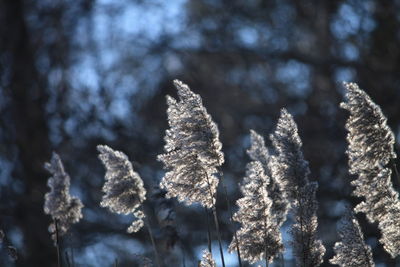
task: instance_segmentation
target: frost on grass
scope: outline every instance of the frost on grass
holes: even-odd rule
[[[199,267],[217,267],[217,266],[211,254],[208,250],[204,250],[203,252],[202,259],[199,265]]]
[[[267,186],[268,195],[272,201],[271,212],[270,216],[273,216],[276,222],[278,232],[284,222],[285,222],[289,207],[289,202],[283,193],[284,186],[282,180],[280,180],[278,176],[272,175],[271,170],[271,157],[267,148],[264,141],[264,138],[255,131],[251,129],[251,147],[247,152],[250,158],[254,161],[259,161],[263,168],[266,175],[270,177],[270,180]]]
[[[238,212],[234,213],[233,219],[241,224],[241,227],[237,233],[240,253],[243,259],[252,263],[265,259],[269,262],[272,262],[275,256],[283,250],[282,238],[277,224],[276,217],[271,214],[271,210],[273,204],[268,191],[268,185],[270,182],[270,178],[265,172],[262,165],[258,160],[248,163],[246,175],[241,186],[241,190],[243,197],[236,201],[239,208]],[[236,246],[235,240],[233,240],[228,249],[235,252]]]
[[[50,192],[46,193],[45,197],[44,210],[45,213],[51,215],[53,222],[49,227],[49,231],[52,235],[53,240],[56,240],[55,226],[54,222],[57,222],[58,234],[61,236],[67,232],[71,225],[78,222],[82,217],[81,208],[82,210],[83,205],[80,200],[76,197],[71,196],[69,191],[70,187],[70,177],[65,171],[60,158],[57,153],[53,153],[52,157],[50,162],[45,164],[45,168],[49,171],[52,176],[48,180],[48,185],[50,188]]]
[[[317,239],[317,209],[318,207],[315,195],[317,188],[317,183],[309,181],[308,177],[310,173],[308,163],[304,158],[302,151],[302,143],[298,134],[297,126],[292,116],[283,108],[275,131],[270,137],[276,153],[271,159],[271,171],[276,180],[282,181],[285,195],[290,199],[295,218],[295,222],[290,231],[292,239],[293,250],[297,266],[307,267],[318,266],[323,262],[323,257],[325,249],[321,241]]]
[[[351,182],[355,186],[354,195],[364,198],[364,201],[359,204],[355,207],[355,212],[364,212],[371,223],[377,223],[382,235],[380,241],[383,245],[386,251],[393,257],[400,255],[400,206],[399,195],[394,189],[391,182],[391,170],[387,166],[391,160],[396,158],[394,151],[394,135],[387,124],[387,120],[378,105],[373,102],[369,96],[354,83],[344,83],[346,90],[347,88],[346,101],[340,106],[349,111],[350,115],[346,123],[348,147],[347,151],[349,164],[350,173],[357,175],[357,179]]]
[[[169,128],[166,132],[164,149],[165,153],[158,156],[158,160],[162,162],[167,172],[160,183],[160,187],[167,190],[167,197],[177,197],[179,201],[184,202],[187,204],[199,203],[203,206],[210,208],[214,206],[215,202],[215,196],[218,184],[218,178],[216,177],[217,169],[224,161],[224,157],[221,151],[222,145],[219,140],[219,132],[217,126],[208,113],[202,102],[201,97],[190,90],[188,86],[175,79],[174,83],[177,89],[179,101],[167,95],[167,103],[168,107],[167,112]]]
[[[105,194],[102,199],[101,204],[102,207],[108,207],[112,212],[120,214],[133,214],[136,218],[128,229],[128,233],[136,232],[140,230],[144,224],[143,220],[144,214],[140,209],[142,204],[146,198],[146,191],[144,187],[143,182],[138,173],[134,171],[131,163],[126,155],[120,151],[116,151],[105,145],[98,145],[97,148],[100,153],[99,157],[106,169],[106,173],[105,177],[106,181],[102,189]]]
[[[363,234],[360,227],[358,222],[350,208],[347,208],[345,213],[343,217],[340,221],[339,230],[339,234],[341,241],[336,243],[334,247],[335,255],[330,261],[330,263],[338,265],[342,267],[374,267],[375,265],[373,261],[372,256],[371,248],[365,244]]]

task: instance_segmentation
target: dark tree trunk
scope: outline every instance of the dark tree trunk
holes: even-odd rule
[[[19,0],[10,0],[0,2],[0,16],[6,26],[1,33],[2,51],[7,57],[7,61],[9,73],[8,79],[4,85],[6,93],[10,100],[8,114],[2,114],[13,122],[13,127],[8,127],[17,151],[17,162],[13,174],[13,179],[22,181],[23,187],[22,193],[13,195],[16,205],[12,212],[15,225],[20,228],[23,234],[23,250],[19,252],[18,266],[51,266],[55,261],[55,252],[47,230],[49,219],[43,212],[43,196],[46,191],[46,182],[48,175],[43,169],[43,165],[50,155],[50,145],[45,110],[47,100],[46,85],[36,68],[35,51],[32,46],[24,9],[26,2]],[[54,255],[48,253],[54,250]]]

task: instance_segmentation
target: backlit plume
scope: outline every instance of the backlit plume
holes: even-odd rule
[[[296,261],[296,266],[307,267],[319,266],[323,261],[323,257],[325,249],[321,241],[317,237],[317,211],[318,205],[315,194],[318,187],[317,182],[310,182],[308,178],[310,172],[307,161],[305,160],[301,149],[302,143],[298,133],[297,126],[292,117],[285,109],[282,109],[275,132],[270,136],[276,155],[271,158],[271,165],[272,175],[277,180],[282,181],[285,195],[290,199],[295,222],[290,231],[292,238],[293,251]]]
[[[330,261],[330,263],[338,265],[342,267],[374,267],[375,265],[372,259],[372,252],[370,247],[365,244],[363,234],[360,227],[358,222],[350,208],[348,207],[346,210],[344,215],[340,222],[339,229],[339,234],[341,241],[336,243],[334,247],[335,255]]]
[[[387,124],[387,120],[379,106],[374,103],[369,96],[354,83],[344,83],[347,92],[346,97],[346,102],[342,103],[341,107],[349,111],[350,115],[346,123],[348,147],[347,151],[350,173],[357,175],[357,179],[351,183],[355,186],[354,195],[365,199],[355,207],[355,212],[364,212],[371,223],[377,223],[382,235],[379,241],[382,243],[386,251],[393,257],[400,255],[400,204],[398,192],[394,190],[391,180],[391,176],[392,172],[389,165],[390,161],[395,159],[394,146],[395,141],[393,133]]]
[[[217,267],[217,266],[211,254],[208,250],[204,250],[203,252],[202,259],[199,265],[199,267]]]
[[[217,167],[221,165],[224,161],[224,157],[221,151],[222,145],[219,139],[219,132],[217,126],[213,121],[211,117],[202,103],[201,97],[190,90],[188,86],[175,79],[174,83],[177,89],[179,101],[167,95],[167,103],[168,107],[167,112],[169,128],[166,132],[164,149],[165,153],[158,156],[167,171],[159,186],[167,191],[167,197],[177,197],[178,200],[187,204],[199,203],[203,206],[210,208],[215,205],[215,196],[219,179],[215,176],[218,172]]]
[[[106,173],[105,177],[106,181],[102,189],[105,194],[102,199],[101,204],[102,207],[108,207],[112,212],[120,214],[133,214],[136,218],[127,231],[130,233],[139,231],[144,226],[144,214],[141,209],[142,204],[146,198],[146,191],[144,187],[143,182],[138,173],[134,171],[131,163],[126,155],[120,151],[116,151],[105,145],[98,145],[97,148],[100,153],[99,157],[106,169]]]
[[[53,175],[48,180],[48,185],[50,188],[50,192],[46,193],[45,197],[44,210],[45,213],[51,215],[54,222],[50,224],[49,231],[52,235],[53,240],[56,241],[56,231],[55,222],[57,222],[58,235],[61,236],[67,232],[71,225],[78,222],[82,217],[81,208],[82,210],[83,205],[79,199],[70,195],[69,191],[70,187],[70,176],[65,172],[64,167],[58,154],[53,153],[51,161],[45,164],[45,168]]]

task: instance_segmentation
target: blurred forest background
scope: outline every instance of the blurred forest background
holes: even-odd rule
[[[344,124],[348,114],[338,107],[343,97],[342,81],[356,81],[382,108],[396,136],[400,136],[400,0],[337,0],[327,1],[305,0],[192,0],[75,0],[0,0],[0,225],[9,240],[18,250],[18,261],[9,260],[3,245],[0,257],[0,266],[56,266],[56,252],[47,229],[51,218],[43,213],[44,194],[49,190],[46,184],[49,175],[43,168],[44,162],[49,160],[53,150],[59,153],[71,178],[72,194],[80,197],[85,206],[83,220],[74,226],[64,239],[64,247],[73,255],[77,266],[111,266],[116,258],[121,266],[139,266],[137,254],[152,257],[150,242],[144,229],[132,236],[126,233],[130,218],[113,214],[99,205],[104,177],[104,169],[97,157],[96,144],[106,144],[127,154],[144,180],[149,193],[163,175],[162,165],[156,161],[156,155],[163,151],[163,136],[167,127],[165,94],[177,95],[171,81],[176,78],[188,84],[193,91],[201,95],[205,106],[218,124],[226,160],[222,170],[232,206],[239,196],[238,185],[244,175],[249,143],[249,130],[254,129],[266,137],[273,131],[281,108],[286,107],[295,117],[304,146],[305,158],[309,160],[313,179],[319,181],[319,233],[327,249],[324,266],[332,255],[333,244],[337,241],[336,224],[347,202],[354,204],[360,201],[351,196],[350,177],[348,173]],[[207,243],[207,227],[204,210],[197,206],[185,207],[172,201],[164,202],[159,193],[156,198],[146,202],[150,221],[161,253],[170,266],[179,266],[185,257],[186,266],[193,266]],[[375,260],[381,266],[397,266],[377,241],[380,235],[376,226],[366,223],[365,215],[358,215],[368,243],[372,246]],[[226,248],[232,237],[232,230],[222,188],[220,186],[217,201]],[[176,227],[165,227],[157,221],[157,206],[161,203],[173,207],[176,213]],[[289,248],[285,254],[286,266],[291,266],[292,256]],[[231,266],[236,266],[236,254],[228,256]],[[394,180],[395,187],[399,190],[399,183]],[[215,246],[215,259],[219,255]]]

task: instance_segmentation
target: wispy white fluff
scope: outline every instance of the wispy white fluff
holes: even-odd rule
[[[70,186],[70,177],[65,171],[60,158],[57,153],[53,153],[52,157],[50,162],[45,164],[45,168],[53,175],[48,180],[48,185],[50,188],[50,192],[46,193],[45,197],[44,210],[45,213],[51,215],[53,220],[57,222],[58,232],[60,236],[64,235],[68,230],[72,224],[79,222],[82,217],[81,208],[82,210],[83,205],[77,197],[72,197],[69,192]],[[53,240],[56,240],[55,231],[55,226],[53,222],[49,227],[49,231],[52,235]]]
[[[208,250],[204,250],[203,252],[202,259],[199,265],[199,267],[217,267],[217,266],[211,254]]]
[[[317,189],[317,183],[309,182],[308,177],[310,173],[307,160],[305,160],[301,149],[302,143],[298,134],[297,126],[292,117],[285,109],[282,109],[275,132],[270,136],[276,155],[271,158],[271,165],[272,175],[284,185],[284,190],[285,194],[290,199],[295,218],[295,222],[291,229],[293,250],[297,266],[308,267],[319,266],[323,261],[323,257],[325,249],[321,241],[317,239],[317,211],[318,205],[315,197],[315,193]]]
[[[105,194],[102,199],[101,204],[102,207],[108,207],[113,212],[120,214],[133,214],[136,218],[128,229],[128,233],[136,232],[140,230],[144,224],[143,220],[144,214],[141,209],[142,204],[146,198],[146,191],[144,187],[143,182],[138,173],[134,171],[131,163],[126,155],[122,152],[116,151],[105,145],[98,145],[97,148],[100,153],[99,157],[106,168],[106,173],[105,177],[106,181],[102,189]]]
[[[276,218],[271,212],[273,203],[269,196],[268,187],[270,181],[270,177],[265,172],[262,165],[258,160],[248,163],[246,175],[241,186],[241,191],[244,196],[236,201],[239,209],[234,215],[232,219],[242,224],[237,234],[240,253],[243,259],[252,263],[265,259],[269,262],[272,262],[275,256],[283,250],[282,238],[277,224]],[[234,252],[236,248],[235,238],[230,245],[229,250]]]
[[[221,165],[224,161],[224,157],[221,151],[222,145],[219,140],[219,132],[216,124],[215,124],[205,108],[199,95],[193,93],[188,86],[175,79],[174,83],[177,89],[179,101],[167,95],[167,101],[168,107],[167,112],[169,128],[166,132],[164,149],[165,153],[158,156],[158,159],[163,163],[165,168],[168,170],[160,183],[160,187],[167,190],[167,197],[177,197],[179,201],[184,202],[187,204],[198,203],[209,208],[215,205],[215,196],[218,184],[218,178],[214,175],[218,172],[217,167]]]
[[[348,131],[347,139],[349,146],[347,152],[349,159],[349,164],[350,174],[357,174],[357,179],[351,183],[355,186],[354,195],[364,198],[364,201],[356,206],[355,211],[365,213],[369,221],[373,223],[377,223],[382,234],[380,241],[383,245],[386,251],[393,257],[400,255],[400,206],[399,195],[394,189],[391,182],[391,171],[388,166],[389,161],[396,158],[393,146],[395,141],[393,133],[387,125],[387,120],[378,105],[373,102],[369,96],[354,83],[345,83],[345,87],[347,91],[346,98],[346,102],[340,105],[351,113],[345,126]]]
[[[330,260],[330,263],[338,265],[342,267],[374,267],[375,265],[372,258],[372,252],[370,246],[365,245],[363,234],[357,220],[352,212],[350,208],[348,208],[340,222],[339,231],[339,235],[342,242],[335,243],[334,250],[336,255]]]

